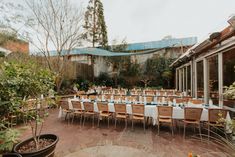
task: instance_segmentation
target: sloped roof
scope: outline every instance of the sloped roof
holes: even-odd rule
[[[178,46],[191,46],[197,43],[197,37],[190,37],[186,38],[174,38],[164,39],[157,41],[146,42],[138,43],[128,44],[127,49],[125,50],[130,51],[140,50],[153,49],[158,49],[168,47],[172,47],[173,45]]]
[[[177,64],[183,64],[181,63],[184,59],[188,59],[194,55],[199,53],[204,52],[204,50],[211,48],[220,42],[221,42],[229,38],[234,35],[235,31],[231,26],[228,26],[219,32],[220,33],[220,37],[217,39],[210,40],[210,35],[208,38],[208,36],[200,42],[199,42],[189,49],[177,59],[169,66],[177,66]]]
[[[98,48],[79,48],[73,49],[67,54],[68,53],[67,50],[63,50],[62,53],[62,55],[85,55],[102,56],[113,57],[118,56],[122,56],[141,55],[146,54],[153,53],[161,49],[166,48],[173,47],[190,46],[194,45],[197,41],[197,38],[195,37],[191,37],[187,38],[177,38],[165,39],[158,41],[146,42],[140,43],[128,44],[126,51],[142,50],[142,52],[129,53],[127,52],[113,52]],[[56,56],[57,54],[57,52],[56,51],[52,51],[50,52],[51,56]]]
[[[123,56],[140,55],[147,54],[155,52],[159,50],[160,49],[155,49],[142,52],[136,53],[120,52],[113,52],[98,48],[81,48],[77,49],[74,49],[69,52],[69,54],[67,54],[67,51],[65,50],[62,51],[62,56],[66,55],[85,55],[102,56],[112,57],[119,56]],[[57,54],[57,52],[55,51],[51,51],[51,56],[56,56]]]

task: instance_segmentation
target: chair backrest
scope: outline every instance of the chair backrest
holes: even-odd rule
[[[157,98],[158,103],[162,103],[166,102],[167,98],[166,100],[166,97],[162,96],[158,97]]]
[[[116,114],[117,113],[126,113],[126,104],[114,104]]]
[[[167,96],[169,96],[173,95],[173,91],[167,91]]]
[[[153,101],[153,97],[151,96],[146,96],[146,101],[147,103],[151,103]]]
[[[98,102],[97,104],[99,112],[100,111],[102,111],[109,112],[108,104],[106,103]]]
[[[106,100],[112,99],[111,98],[112,95],[110,94],[106,94],[105,97]]]
[[[155,91],[149,90],[150,91],[145,91],[145,94],[148,95],[155,95]]]
[[[202,112],[203,109],[201,108],[185,107],[184,110],[184,118],[185,120],[189,120],[200,121]]]
[[[184,98],[176,98],[175,100],[176,104],[185,103],[189,102],[188,101],[188,99]]]
[[[89,98],[91,100],[96,100],[96,95],[90,95]]]
[[[227,114],[227,110],[223,109],[209,108],[208,111],[208,121],[212,123],[216,123],[220,121],[221,118],[226,119]]]
[[[144,117],[145,110],[145,106],[142,104],[133,104],[131,105],[132,107],[132,114],[134,114],[143,115]]]
[[[176,90],[175,95],[180,96],[182,93],[183,92],[177,91]]]
[[[128,100],[135,101],[137,101],[137,96],[133,96],[133,95],[129,97]]]
[[[158,91],[158,92],[160,95],[161,96],[165,95],[165,91]]]
[[[85,112],[86,111],[93,112],[94,110],[94,104],[91,102],[85,102],[83,103],[84,107]]]
[[[158,117],[167,117],[172,118],[173,111],[173,107],[171,106],[157,106],[158,112]]]
[[[173,102],[174,97],[167,97],[166,96],[165,101],[169,103],[169,102]]]
[[[73,108],[76,109],[82,110],[81,103],[82,102],[76,101],[71,101]]]
[[[196,105],[200,105],[204,103],[205,102],[201,99],[191,99],[188,101],[192,104]]]
[[[87,99],[88,99],[88,96],[86,95],[81,95],[80,98]]]
[[[115,95],[114,98],[115,100],[119,100],[118,99],[122,100],[122,96],[120,95]]]
[[[67,109],[68,111],[69,107],[69,103],[68,100],[60,100],[59,103],[61,108],[63,109]]]

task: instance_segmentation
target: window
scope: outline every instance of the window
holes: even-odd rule
[[[231,50],[223,53],[223,86],[230,86],[234,81],[235,83],[235,49],[233,49]],[[235,100],[228,99],[227,101],[224,97],[224,105],[234,108],[235,108]]]
[[[204,86],[203,81],[204,77],[203,72],[203,61],[199,61],[199,63],[198,61],[196,65],[197,67],[197,97],[199,98],[203,98],[204,96]]]
[[[187,89],[188,95],[191,95],[191,66],[189,66],[191,65],[187,66]]]
[[[212,103],[217,105],[219,104],[219,100],[218,83],[218,55],[215,55],[215,56],[208,58],[208,93],[209,99],[210,99],[214,102]]]

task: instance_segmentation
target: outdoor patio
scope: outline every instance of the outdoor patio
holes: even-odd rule
[[[92,122],[88,120],[82,128],[77,120],[72,124],[68,124],[68,122],[63,119],[58,119],[58,109],[52,109],[44,124],[43,133],[52,133],[58,135],[60,139],[57,145],[55,153],[56,157],[64,157],[62,156],[71,157],[87,157],[124,156],[133,157],[131,156],[139,157],[143,156],[150,157],[154,156],[157,157],[172,157],[187,156],[189,152],[200,155],[203,157],[225,157],[226,155],[220,147],[212,142],[202,142],[194,137],[192,136],[198,134],[188,129],[186,139],[184,140],[182,131],[176,130],[174,136],[171,135],[170,128],[162,126],[159,136],[157,134],[157,127],[148,125],[145,133],[143,130],[142,123],[136,124],[133,131],[131,130],[131,126],[130,122],[125,130],[125,122],[118,123],[117,128],[114,128],[114,123],[111,121],[108,129],[106,121],[101,122],[99,129],[96,124],[92,128]],[[27,127],[22,126],[23,133],[22,134],[21,139],[25,139],[31,136],[31,130],[29,126]]]

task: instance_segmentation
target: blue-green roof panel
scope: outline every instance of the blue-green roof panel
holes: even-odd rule
[[[128,46],[126,50],[129,51],[145,50],[148,49],[158,49],[168,47],[179,46],[191,46],[197,43],[197,37],[190,37],[186,38],[175,38],[165,39],[157,41],[148,42],[138,43],[128,44]]]

